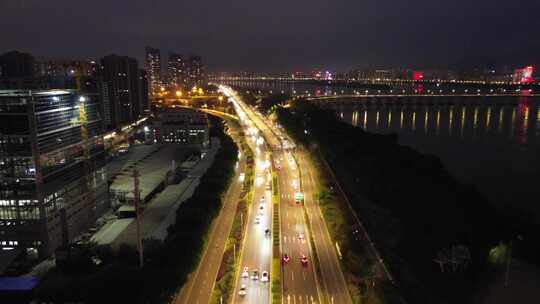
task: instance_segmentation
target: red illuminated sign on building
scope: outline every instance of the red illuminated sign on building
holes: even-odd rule
[[[532,75],[533,75],[534,69],[532,66],[528,66],[522,69],[516,69],[514,73],[514,82],[518,82],[524,84],[529,84],[534,82],[534,79]]]
[[[414,71],[413,74],[413,80],[416,81],[423,80],[424,77],[423,72],[418,71]]]

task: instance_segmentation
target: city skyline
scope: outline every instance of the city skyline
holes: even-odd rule
[[[151,5],[144,2],[123,2],[107,3],[98,1],[87,4],[75,4],[65,1],[57,1],[55,5],[33,1],[0,4],[3,29],[17,26],[18,30],[4,33],[1,52],[16,49],[49,57],[61,57],[74,56],[81,59],[97,58],[106,54],[115,53],[134,57],[143,63],[145,46],[150,45],[184,54],[192,51],[207,59],[207,66],[211,71],[232,70],[259,70],[266,71],[327,68],[339,71],[349,66],[406,66],[410,67],[506,64],[511,65],[537,64],[540,43],[530,38],[539,24],[533,13],[540,8],[538,3],[524,1],[519,5],[497,1],[482,0],[471,3],[460,1],[448,3],[422,1],[415,4],[380,2],[346,3],[342,1],[301,1],[290,5],[280,1],[255,7],[243,0],[234,4],[218,4],[207,1],[187,4],[177,3],[166,3],[162,5]],[[30,22],[20,23],[20,17],[24,15]],[[397,47],[401,53],[394,53]]]
[[[540,296],[540,187],[540,44],[535,35],[539,25],[540,0],[453,0],[396,0],[198,1],[74,1],[0,1],[0,178],[0,300],[7,303],[323,304],[394,303],[442,304],[457,303],[500,304],[531,303]]]

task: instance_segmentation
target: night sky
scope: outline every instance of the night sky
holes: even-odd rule
[[[313,0],[197,0],[193,1],[107,0],[0,0],[0,52],[16,49],[51,58],[95,58],[112,53],[134,56],[142,61],[145,45],[159,47],[165,55],[169,50],[184,53],[194,52],[200,54],[210,70],[245,70],[270,71],[310,69],[314,68],[345,69],[356,67],[423,67],[504,64],[535,64],[540,62],[540,0],[534,0]]]

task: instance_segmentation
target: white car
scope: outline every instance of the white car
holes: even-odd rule
[[[258,215],[255,219],[255,224],[259,224],[260,222],[260,218]]]
[[[253,270],[251,278],[253,279],[251,280],[257,280],[259,279],[259,275],[258,270]]]
[[[263,195],[260,200],[261,203],[265,203],[265,198]]]
[[[244,268],[241,276],[243,277],[241,278],[248,278],[249,276],[249,269],[246,265]]]
[[[247,292],[247,286],[244,284],[242,284],[238,293],[241,296],[245,296]]]
[[[269,276],[267,271],[263,271],[261,277],[261,282],[268,282],[269,280]]]
[[[264,205],[261,203],[259,207],[259,210],[263,210],[264,209]]]

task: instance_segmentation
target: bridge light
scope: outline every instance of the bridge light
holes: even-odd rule
[[[179,97],[183,96],[182,95],[182,92],[178,90],[176,92],[176,96]]]

